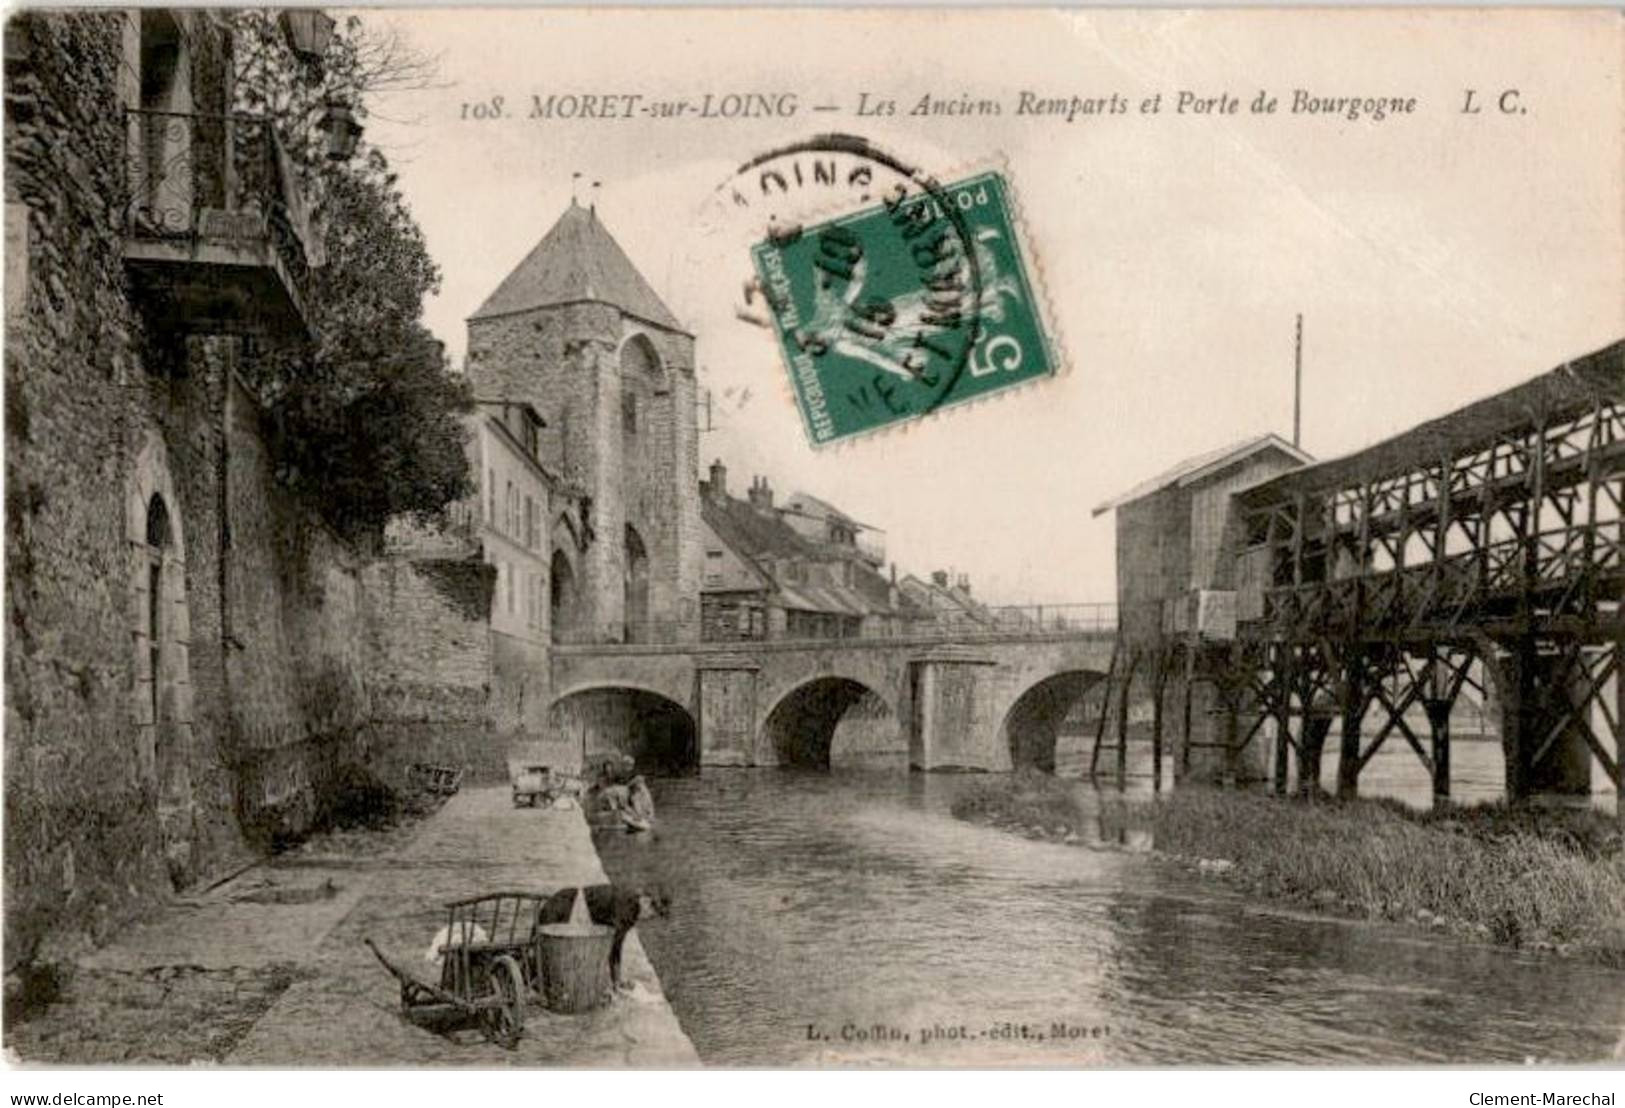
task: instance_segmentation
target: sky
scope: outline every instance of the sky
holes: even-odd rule
[[[469,316],[570,204],[573,184],[696,340],[699,387],[711,395],[713,428],[700,436],[701,468],[720,457],[736,490],[761,473],[781,496],[803,489],[886,531],[888,553],[905,573],[951,568],[991,603],[1104,601],[1115,594],[1113,520],[1090,509],[1188,456],[1268,431],[1291,437],[1295,314],[1303,314],[1303,447],[1319,458],[1346,453],[1616,340],[1625,332],[1625,162],[1620,21],[1610,12],[1233,11],[1229,12],[486,10],[363,13],[440,58],[440,86],[376,99],[366,137],[387,153],[444,278],[425,319],[460,362]],[[1066,365],[1059,376],[892,432],[815,450],[807,441],[772,334],[735,317],[758,228],[717,205],[718,190],[747,159],[830,129],[857,134],[948,181],[967,166],[1001,166],[1017,196],[1027,259],[1047,299],[1050,334]],[[747,119],[533,119],[533,96],[596,94],[697,101],[707,94],[795,94],[797,114]],[[1290,111],[1296,89],[1316,97],[1415,98],[1414,110],[1375,119]],[[1123,96],[1128,113],[1065,118],[1015,114],[1024,91],[1034,98]],[[924,96],[997,100],[999,117],[905,115]],[[1235,114],[1175,112],[1178,92],[1239,99]],[[857,116],[860,95],[899,104],[895,116]],[[1278,98],[1274,115],[1247,111],[1260,90]],[[502,118],[476,117],[498,97]],[[1160,113],[1137,110],[1160,91]],[[1481,112],[1461,111],[1469,87]]]

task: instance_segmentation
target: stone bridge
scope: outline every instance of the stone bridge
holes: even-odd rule
[[[617,750],[632,753],[645,768],[673,770],[689,766],[753,766],[903,763],[918,769],[1009,770],[1020,764],[1054,769],[1058,739],[1068,719],[1075,739],[1087,692],[1105,680],[1111,662],[1112,630],[1076,630],[967,638],[814,640],[656,645],[559,645],[552,648],[549,732],[589,758]]]

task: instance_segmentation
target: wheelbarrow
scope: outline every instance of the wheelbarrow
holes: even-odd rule
[[[439,985],[427,983],[392,963],[370,939],[363,940],[384,967],[400,982],[403,1016],[416,1025],[441,1033],[476,1025],[488,1041],[508,1049],[515,1048],[523,1032],[527,997],[536,986],[537,964],[534,949],[537,915],[544,898],[536,894],[504,891],[447,904],[447,940],[442,950]]]

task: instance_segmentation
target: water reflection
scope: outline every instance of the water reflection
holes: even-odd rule
[[[1519,1062],[1527,1056],[1574,1061],[1607,1058],[1620,1034],[1625,974],[1415,936],[1398,929],[1262,911],[1210,883],[1109,844],[1149,845],[1146,831],[1121,827],[1088,786],[1077,786],[1104,840],[1081,847],[1038,842],[958,821],[948,813],[953,797],[976,777],[723,769],[656,784],[661,826],[653,836],[600,835],[604,863],[618,880],[664,880],[676,893],[674,918],[642,935],[685,1029],[710,1063],[773,1065],[880,1061],[901,1065],[1154,1063]]]

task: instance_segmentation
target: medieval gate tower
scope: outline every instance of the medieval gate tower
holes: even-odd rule
[[[477,400],[530,402],[546,420],[540,445],[543,462],[563,479],[548,520],[550,613],[553,641],[674,641],[699,638],[700,538],[693,335],[684,330],[590,208],[572,202],[553,227],[468,320],[467,372]]]

